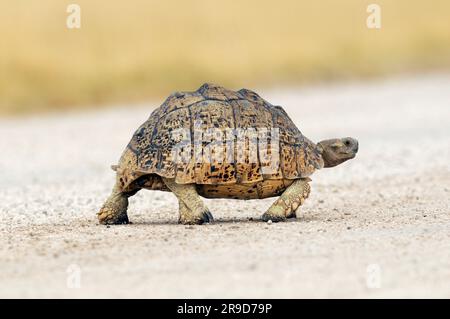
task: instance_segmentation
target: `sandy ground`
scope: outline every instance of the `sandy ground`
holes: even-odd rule
[[[110,191],[115,176],[108,166],[115,163],[133,132],[149,115],[156,103],[132,109],[124,107],[84,114],[71,114],[21,119],[0,120],[0,217],[0,297],[174,297],[187,298],[240,297],[450,297],[450,75],[443,74],[304,88],[260,90],[260,94],[275,104],[283,105],[305,135],[316,141],[328,137],[354,136],[360,140],[360,151],[356,159],[333,169],[325,169],[313,175],[312,194],[299,213],[298,219],[289,222],[268,224],[257,220],[274,199],[247,201],[213,200],[206,201],[218,221],[211,225],[185,226],[177,224],[177,201],[171,193],[143,191],[132,198],[129,213],[132,225],[106,227],[97,224],[95,214]]]

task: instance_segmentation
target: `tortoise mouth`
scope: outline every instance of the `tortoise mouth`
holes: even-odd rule
[[[354,158],[358,152],[359,150],[359,146],[357,142],[354,145],[338,152],[337,151],[337,155],[349,158],[350,159]]]
[[[349,158],[351,159],[355,157],[358,151],[356,149],[355,151],[345,152],[338,152],[337,154],[343,157]]]

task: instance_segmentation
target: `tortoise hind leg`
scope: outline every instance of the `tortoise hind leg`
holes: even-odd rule
[[[178,184],[172,179],[162,178],[167,187],[175,194],[179,201],[179,223],[184,224],[201,224],[211,222],[213,222],[213,217],[208,208],[207,208],[198,194],[194,184]]]
[[[295,212],[304,202],[309,195],[310,191],[310,187],[308,183],[311,180],[309,179],[299,179],[294,181],[272,205],[262,216],[262,220],[266,221],[271,220],[275,222],[282,221],[288,218],[295,217]]]
[[[129,222],[127,213],[128,203],[128,197],[133,195],[139,190],[129,193],[125,193],[121,191],[119,183],[116,183],[113,189],[111,194],[103,205],[99,212],[97,214],[98,219],[100,224],[110,225],[111,224],[128,224]]]

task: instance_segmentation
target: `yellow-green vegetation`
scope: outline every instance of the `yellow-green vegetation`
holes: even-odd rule
[[[141,101],[154,96],[165,95],[174,90],[193,90],[205,81],[216,82],[235,88],[365,76],[424,69],[442,69],[450,66],[450,0],[376,0],[382,11],[382,29],[370,29],[366,28],[367,6],[376,1],[350,0],[324,0],[320,1],[284,0],[273,1],[251,0],[230,1],[218,0],[162,0],[158,1],[146,0],[111,1],[95,0],[44,0],[34,1],[17,0],[0,2],[0,114],[12,114],[41,110]],[[66,28],[67,6],[70,2],[81,5],[81,29]]]

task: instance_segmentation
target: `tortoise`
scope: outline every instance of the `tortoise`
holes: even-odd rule
[[[161,106],[153,111],[148,119],[135,133],[122,154],[118,164],[111,167],[116,171],[116,182],[111,194],[97,214],[100,224],[129,224],[127,212],[128,199],[142,189],[169,191],[174,193],[179,203],[179,224],[201,224],[213,221],[213,216],[201,198],[257,199],[280,196],[262,216],[262,220],[278,222],[296,216],[296,211],[310,194],[310,177],[315,170],[325,167],[333,167],[355,157],[358,150],[358,141],[350,137],[325,140],[316,144],[303,135],[281,106],[273,106],[253,91],[246,89],[233,91],[217,85],[205,83],[195,92],[176,92],[169,96]]]

